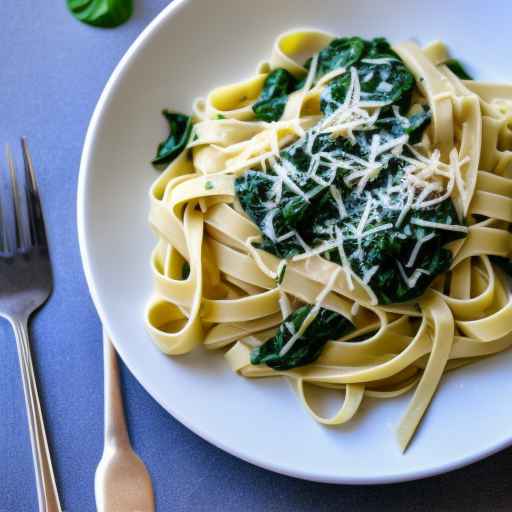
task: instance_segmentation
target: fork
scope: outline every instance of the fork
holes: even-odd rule
[[[46,302],[52,290],[52,273],[45,228],[36,178],[26,139],[22,137],[21,144],[24,163],[24,181],[22,188],[25,198],[21,197],[16,170],[10,147],[6,145],[6,157],[10,178],[10,191],[12,207],[12,215],[8,218],[4,202],[0,200],[0,315],[10,322],[15,334],[26,405],[35,474],[39,508],[39,512],[60,512],[61,508],[55,481],[37,388],[29,341],[28,321],[31,315]]]
[[[122,393],[120,384],[116,352],[105,330],[103,331],[104,369],[104,391],[105,395],[104,406],[104,449],[102,457],[97,467],[95,477],[95,491],[97,512],[154,512],[154,495],[150,476],[143,462],[132,448],[127,430],[123,407]]]

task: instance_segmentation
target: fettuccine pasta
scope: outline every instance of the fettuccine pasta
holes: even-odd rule
[[[150,261],[156,290],[146,312],[147,327],[158,347],[168,355],[185,354],[201,344],[210,349],[225,349],[227,363],[244,378],[285,377],[292,381],[302,403],[315,420],[326,425],[342,424],[354,417],[365,397],[388,399],[415,390],[409,405],[397,427],[398,444],[405,451],[446,372],[506,349],[512,344],[512,296],[501,263],[507,264],[511,254],[512,189],[512,85],[462,80],[454,71],[446,47],[437,41],[422,49],[411,41],[389,48],[384,40],[339,39],[319,31],[296,31],[278,36],[269,60],[260,64],[251,78],[212,90],[205,99],[196,100],[192,118],[169,118],[173,130],[182,126],[182,147],[168,151],[179,139],[177,130],[159,149],[169,163],[150,188],[150,224],[158,240]],[[345,400],[332,418],[319,415],[308,400],[308,386],[339,389]]]

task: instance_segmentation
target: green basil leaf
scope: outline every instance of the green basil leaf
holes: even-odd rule
[[[190,137],[192,126],[192,120],[190,116],[185,115],[164,110],[162,113],[168,122],[169,126],[169,137],[159,144],[156,155],[152,162],[153,165],[167,164],[173,161],[185,148]]]
[[[75,18],[82,22],[93,26],[105,28],[112,28],[120,25],[127,21],[131,16],[133,12],[133,0],[67,0],[68,8]]]
[[[254,349],[251,353],[251,364],[265,364],[277,370],[284,370],[309,364],[317,359],[326,343],[330,340],[336,340],[352,330],[354,326],[347,318],[335,312],[322,308],[301,337],[300,336],[287,353],[281,356],[280,352],[292,336],[292,333],[286,324],[293,324],[293,333],[299,329],[312,308],[310,305],[305,305],[292,312],[283,322],[280,326],[277,334],[261,346]]]

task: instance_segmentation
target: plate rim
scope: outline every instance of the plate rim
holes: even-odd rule
[[[467,466],[492,455],[512,445],[512,434],[509,438],[490,445],[475,453],[424,469],[418,469],[407,472],[400,471],[383,475],[355,476],[314,473],[299,469],[294,469],[261,460],[210,436],[208,432],[189,421],[170,407],[161,396],[160,392],[147,386],[135,363],[117,340],[110,337],[120,357],[135,378],[149,395],[168,413],[185,427],[212,445],[246,462],[270,471],[308,481],[333,484],[367,485],[388,484],[417,480],[446,473]],[[121,79],[125,68],[135,53],[140,49],[155,30],[192,0],[174,0],[168,5],[145,27],[128,48],[114,69],[104,87],[96,104],[88,126],[81,155],[78,178],[76,211],[79,251],[86,282],[96,311],[101,321],[103,328],[110,332],[110,323],[107,314],[102,305],[91,268],[86,230],[85,212],[86,208],[86,187],[93,150],[96,129],[116,83]]]

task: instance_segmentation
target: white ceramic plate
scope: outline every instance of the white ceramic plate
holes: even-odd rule
[[[326,428],[315,423],[301,407],[285,381],[277,379],[245,380],[230,372],[220,353],[207,353],[200,349],[189,355],[173,359],[159,353],[144,330],[143,311],[152,289],[148,257],[155,241],[147,225],[148,201],[147,191],[156,174],[149,164],[158,141],[167,134],[160,110],[164,107],[190,112],[192,100],[219,85],[239,80],[253,72],[258,62],[268,57],[275,37],[284,30],[306,26],[325,29],[340,35],[386,36],[393,42],[413,37],[423,42],[443,38],[480,78],[512,80],[507,48],[512,47],[512,32],[507,24],[512,17],[512,4],[500,3],[499,10],[477,0],[445,0],[376,2],[372,0],[288,0],[175,1],[156,18],[131,47],[114,72],[97,105],[87,134],[81,166],[78,196],[78,223],[81,251],[89,287],[99,313],[125,363],[150,394],[175,417],[199,435],[232,454],[266,468],[305,479],[342,483],[381,483],[419,478],[457,468],[504,448],[512,442],[512,378],[512,351],[457,371],[446,377],[409,450],[401,456],[392,433],[410,397],[382,402],[367,401],[358,419],[345,428]]]

